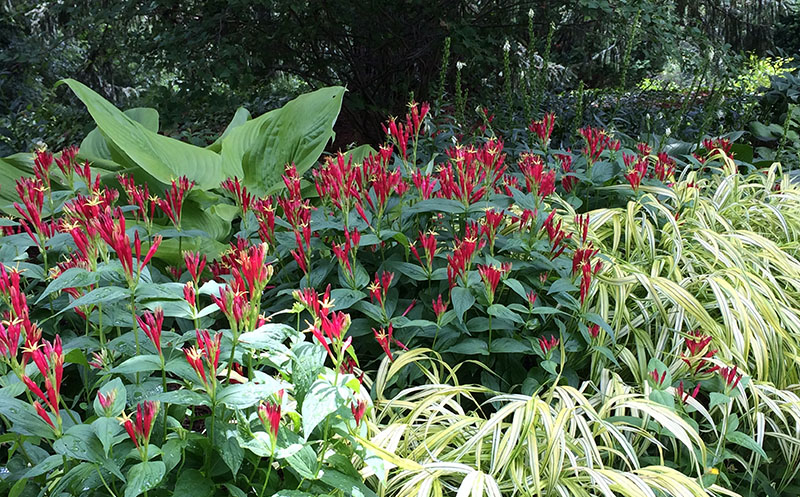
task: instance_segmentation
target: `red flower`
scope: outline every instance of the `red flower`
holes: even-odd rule
[[[667,371],[665,370],[660,376],[656,369],[654,369],[654,370],[650,372],[650,376],[656,386],[663,386],[664,380],[665,380]]]
[[[250,209],[253,199],[252,195],[248,193],[247,188],[242,185],[238,177],[234,177],[232,178],[228,178],[220,185],[222,189],[226,190],[234,196],[237,205],[242,213],[243,218]]]
[[[198,252],[193,252],[185,251],[183,254],[184,262],[187,269],[191,276],[194,283],[198,282],[207,262],[206,256],[202,255]]]
[[[697,384],[691,394],[687,391],[684,391],[684,385],[682,380],[679,385],[676,389],[676,393],[679,400],[683,403],[687,403],[689,397],[695,398],[699,392],[700,387],[700,383]]]
[[[725,382],[726,386],[729,391],[735,389],[738,385],[743,376],[742,374],[737,372],[737,366],[735,365],[732,367],[722,367],[718,369],[718,371],[721,377]]]
[[[419,234],[418,241],[424,250],[424,259],[419,253],[416,246],[416,242],[410,245],[410,249],[413,254],[420,264],[430,272],[432,272],[434,258],[437,251],[437,241],[435,233],[430,231],[424,234],[420,230]]]
[[[525,180],[528,191],[539,198],[543,199],[555,191],[555,171],[544,171],[544,165],[540,156],[528,153],[524,153],[521,157],[518,164]]]
[[[353,414],[354,418],[356,422],[356,426],[359,426],[362,419],[366,411],[367,404],[364,400],[360,400],[356,403],[351,405],[351,410]]]
[[[437,299],[432,301],[432,307],[437,319],[437,322],[441,320],[441,318],[446,311],[448,306],[449,302],[443,302],[441,293]]]
[[[477,268],[486,289],[488,299],[490,304],[493,302],[495,293],[501,277],[504,273],[504,271],[492,265],[492,266],[478,264]]]
[[[407,350],[407,347],[393,337],[393,325],[390,323],[385,331],[382,326],[379,331],[373,328],[372,330],[377,341],[390,361],[394,360],[391,350],[391,344],[395,344],[404,350]]]
[[[554,113],[546,113],[541,121],[533,121],[529,126],[529,130],[537,135],[543,147],[546,147],[552,134],[556,117]]]
[[[138,449],[142,449],[147,447],[160,405],[159,401],[145,401],[142,403],[137,404],[136,411],[135,420],[124,413],[119,419],[131,439]]]
[[[593,163],[597,161],[604,150],[612,146],[611,140],[604,130],[587,126],[579,130],[585,142],[583,152],[589,162]],[[618,143],[613,146],[618,147]]]
[[[380,276],[376,272],[374,282],[368,287],[372,302],[377,301],[382,308],[385,302],[386,296],[394,276],[394,273],[384,271]]]
[[[546,357],[549,357],[550,353],[553,349],[559,345],[559,339],[551,335],[550,339],[542,337],[539,338],[539,345],[542,352]]]
[[[140,328],[144,331],[146,335],[154,345],[159,355],[162,355],[161,342],[161,335],[164,317],[163,311],[159,306],[153,313],[146,311],[142,317],[137,316],[136,318]]]
[[[432,197],[435,188],[437,184],[437,180],[430,175],[423,175],[419,170],[415,170],[411,176],[413,184],[419,191],[421,200],[428,199]]]
[[[158,200],[159,206],[169,218],[176,227],[180,227],[182,214],[182,208],[186,193],[194,187],[195,182],[190,180],[185,176],[181,176],[176,180],[172,180],[170,188],[166,192],[166,198]]]
[[[594,324],[590,326],[589,325],[588,329],[589,335],[593,338],[597,338],[599,335],[600,331],[600,327],[598,324]]]
[[[274,443],[276,439],[280,425],[281,413],[281,407],[279,403],[267,402],[261,402],[258,408],[258,415],[261,422],[265,429],[269,434]]]

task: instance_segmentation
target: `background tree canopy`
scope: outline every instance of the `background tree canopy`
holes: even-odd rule
[[[123,0],[91,2],[5,2],[0,17],[0,141],[4,153],[29,149],[40,140],[56,147],[83,135],[91,122],[65,92],[52,90],[54,82],[68,76],[84,82],[120,107],[153,106],[159,110],[164,131],[201,143],[225,126],[232,107],[243,105],[258,113],[271,109],[304,90],[341,83],[348,87],[337,143],[378,142],[375,125],[388,113],[401,113],[412,91],[418,99],[432,99],[441,67],[444,40],[451,39],[447,86],[451,89],[457,60],[468,64],[462,75],[464,86],[478,102],[487,100],[502,87],[502,47],[508,39],[518,67],[542,61],[527,51],[541,52],[553,24],[551,91],[575,88],[580,80],[593,89],[619,85],[622,62],[634,19],[638,21],[628,83],[665,70],[689,73],[713,47],[722,66],[729,55],[751,50],[761,54],[774,47],[796,50],[799,31],[795,1],[698,1],[634,0],[524,1],[366,0],[362,2],[273,0],[269,1],[169,0],[157,2]],[[529,13],[537,43],[529,44]]]

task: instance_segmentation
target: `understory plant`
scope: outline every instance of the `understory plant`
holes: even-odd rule
[[[1,482],[14,495],[280,495],[777,495],[797,489],[797,371],[798,191],[777,165],[761,170],[740,159],[729,138],[711,136],[681,155],[592,126],[578,127],[574,149],[560,149],[553,130],[569,126],[551,112],[531,121],[526,131],[506,141],[492,128],[491,112],[483,108],[483,125],[467,134],[446,117],[434,119],[428,104],[411,102],[406,115],[385,122],[385,144],[326,155],[306,175],[296,163],[261,172],[253,133],[267,133],[272,118],[244,121],[210,150],[221,159],[239,160],[243,174],[211,181],[179,175],[165,179],[135,166],[149,157],[114,132],[114,115],[142,136],[151,136],[75,84],[94,112],[111,160],[125,169],[96,168],[77,148],[33,154],[30,175],[17,178],[9,218],[2,219],[0,294],[2,301],[0,404],[7,475]],[[151,146],[153,152],[182,146],[172,143]]]

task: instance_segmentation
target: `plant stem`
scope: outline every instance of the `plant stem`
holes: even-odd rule
[[[259,494],[259,497],[263,497],[265,491],[267,487],[271,473],[272,467],[274,460],[275,447],[273,445],[272,449],[267,470],[265,481],[263,486]]]

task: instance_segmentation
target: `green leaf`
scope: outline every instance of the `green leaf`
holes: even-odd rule
[[[10,207],[13,202],[18,202],[19,198],[15,190],[16,181],[23,177],[33,177],[33,172],[32,168],[33,162],[33,155],[29,153],[24,154],[20,153],[4,158],[0,158],[0,208],[7,213],[18,215],[13,207]]]
[[[0,395],[0,413],[12,423],[11,431],[25,435],[41,437],[48,439],[55,438],[52,429],[38,415],[33,407],[28,403],[6,395]]]
[[[311,388],[303,401],[301,412],[303,423],[303,431],[305,439],[307,440],[316,426],[320,424],[326,417],[335,412],[344,404],[345,400],[336,387],[325,379],[319,379],[312,384]]]
[[[324,482],[341,491],[347,496],[372,497],[378,497],[375,493],[364,485],[364,483],[360,480],[331,469],[325,468],[322,472],[320,479]]]
[[[94,426],[80,424],[73,426],[60,438],[53,443],[53,449],[56,453],[64,455],[71,458],[89,462],[102,463],[105,459],[102,445],[99,439],[95,435]]]
[[[426,281],[428,277],[424,269],[418,265],[401,261],[388,261],[384,264],[387,270],[406,276],[416,281]]]
[[[444,352],[468,355],[489,355],[487,343],[485,341],[475,338],[466,338]]]
[[[730,441],[753,452],[755,452],[764,459],[768,461],[770,459],[761,446],[752,438],[746,434],[738,431],[726,434],[726,440]]]
[[[521,324],[521,323],[525,322],[518,314],[501,304],[494,304],[489,307],[487,311],[489,315],[502,319],[504,319]]]
[[[111,370],[111,372],[119,374],[125,374],[149,372],[161,369],[161,364],[159,356],[155,355],[140,355],[129,358],[125,361]]]
[[[571,292],[577,291],[578,289],[573,283],[571,279],[567,278],[561,278],[553,283],[550,287],[547,293],[549,295],[556,293]]]
[[[528,353],[532,351],[530,344],[516,339],[504,337],[492,341],[491,348],[492,353]]]
[[[235,478],[241,466],[244,455],[244,451],[240,446],[236,437],[231,436],[225,442],[221,443],[217,448],[223,460],[231,471],[234,477]]]
[[[160,182],[167,184],[173,179],[184,175],[196,182],[199,188],[208,189],[218,186],[232,171],[228,171],[223,168],[222,158],[214,152],[155,133],[126,115],[98,94],[81,83],[71,79],[65,79],[60,82],[68,85],[79,99],[84,103],[95,122],[107,140],[115,145],[132,161]]]
[[[206,148],[215,152],[219,153],[221,149],[221,143],[223,139],[229,135],[232,130],[244,124],[252,118],[250,113],[245,107],[239,107],[236,111],[231,121],[220,136],[210,145]]]
[[[462,203],[452,199],[438,198],[432,198],[423,200],[409,207],[403,209],[403,214],[409,215],[410,214],[424,213],[441,212],[456,214],[464,213],[465,209]]]
[[[133,163],[118,164],[115,160],[124,159],[124,154],[112,143],[108,142],[99,129],[96,127],[90,131],[81,143],[79,149],[78,158],[84,160],[91,162],[93,166],[111,170],[115,170],[121,166],[133,166]],[[135,108],[122,111],[125,115],[134,121],[138,122],[148,130],[157,133],[159,126],[159,116],[157,110],[150,108]]]
[[[460,322],[463,322],[463,317],[466,311],[472,307],[475,302],[475,298],[472,294],[469,289],[461,287],[454,287],[451,291],[451,297],[454,310]]]
[[[181,389],[172,391],[159,393],[148,400],[156,400],[163,403],[167,403],[171,405],[189,406],[206,405],[210,405],[210,400],[208,396],[188,389]]]
[[[667,391],[655,389],[650,392],[649,399],[650,400],[666,407],[670,409],[670,410],[674,410],[675,406],[675,399],[673,395]]]
[[[294,393],[298,404],[302,404],[306,393],[310,389],[318,374],[323,368],[326,356],[326,353],[323,347],[309,342],[300,342],[293,347],[291,351],[293,356],[292,367],[292,382],[295,386]]]
[[[338,288],[331,291],[331,296],[334,306],[331,310],[335,311],[344,310],[349,308],[356,303],[364,299],[367,295],[361,291],[342,288]]]
[[[98,281],[98,276],[96,272],[91,272],[82,268],[74,267],[66,270],[53,281],[46,288],[36,301],[37,304],[50,295],[68,288],[79,288],[91,285]]]
[[[160,483],[164,476],[166,470],[164,462],[160,461],[148,461],[136,464],[131,467],[127,474],[127,478],[128,482],[125,488],[124,497],[136,497],[144,492],[154,488]]]
[[[115,417],[120,415],[124,409],[126,404],[126,389],[121,379],[116,378],[103,385],[99,390],[99,392],[107,395],[114,391],[116,396],[112,405],[111,408],[110,416]],[[101,417],[105,416],[105,411],[100,403],[97,395],[95,395],[93,406],[96,414]]]
[[[731,401],[731,397],[723,393],[717,392],[711,392],[709,396],[709,411],[714,407],[718,405],[727,405]]]
[[[673,381],[668,367],[661,361],[655,358],[651,358],[647,366],[647,371],[648,379],[655,389],[664,390],[671,386]],[[650,372],[656,371],[659,378],[659,382],[656,382],[652,377]],[[663,374],[665,380],[660,381]]]
[[[172,496],[175,497],[209,497],[214,494],[215,486],[213,482],[205,477],[201,472],[195,469],[184,469],[178,476]]]
[[[28,479],[24,477],[16,481],[9,491],[8,497],[19,497],[22,493],[27,485]]]
[[[110,286],[106,287],[97,288],[74,300],[67,306],[58,313],[59,314],[76,307],[109,302],[113,302],[127,299],[130,295],[130,290],[126,288]]]
[[[122,428],[118,420],[111,417],[100,417],[91,424],[97,437],[102,444],[105,456],[108,457],[109,452],[114,443],[114,439],[120,432]]]
[[[334,135],[333,126],[340,111],[345,87],[328,87],[298,97],[284,106],[235,127],[221,142],[222,166],[229,176],[243,176],[243,182],[252,192],[261,195],[275,192],[284,187],[281,177],[286,164],[294,163],[300,176],[318,160],[326,145]]]
[[[270,377],[261,378],[262,383],[251,382],[240,384],[234,384],[226,386],[217,394],[216,402],[223,403],[231,409],[243,409],[257,404],[285,386]]]

